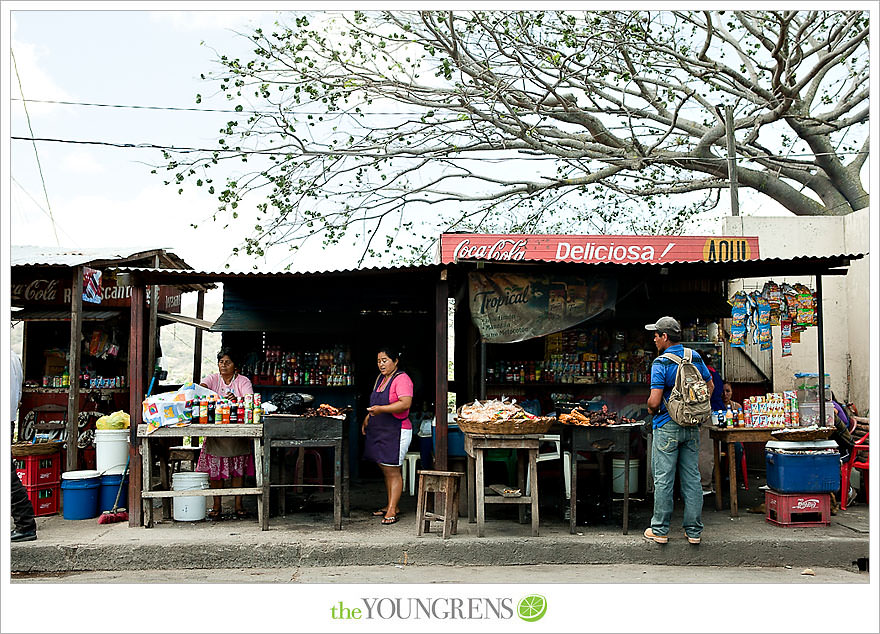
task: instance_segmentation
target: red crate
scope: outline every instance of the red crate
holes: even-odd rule
[[[17,474],[23,485],[27,487],[39,486],[43,487],[60,482],[61,452],[48,455],[36,455],[14,458]]]
[[[765,490],[766,521],[781,526],[799,527],[814,526],[826,526],[830,524],[830,493],[782,493],[771,490]]]
[[[60,490],[60,484],[56,483],[46,486],[41,485],[35,486],[26,486],[27,495],[30,500],[33,507],[35,516],[44,516],[57,514],[59,510]]]

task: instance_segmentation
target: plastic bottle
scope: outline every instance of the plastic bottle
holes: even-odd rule
[[[732,410],[729,405],[725,414],[725,422],[727,427],[730,428],[735,426],[734,417]]]
[[[61,387],[69,387],[70,383],[69,372],[67,367],[65,367],[61,377]]]

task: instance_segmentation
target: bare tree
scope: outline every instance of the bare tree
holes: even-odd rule
[[[223,70],[209,77],[243,115],[223,128],[216,152],[165,155],[170,184],[207,186],[219,197],[219,212],[237,217],[243,198],[259,200],[244,248],[261,255],[268,246],[285,243],[294,249],[315,235],[332,244],[349,234],[368,241],[365,252],[428,246],[439,230],[492,228],[505,230],[550,231],[585,225],[596,231],[677,232],[695,212],[713,208],[729,184],[723,105],[734,106],[739,186],[759,191],[795,215],[840,215],[869,206],[862,178],[868,151],[868,16],[866,12],[814,11],[388,12],[288,13],[270,32],[258,29],[247,36],[254,46],[253,60],[218,57]],[[212,169],[231,160],[245,162],[215,190]]]

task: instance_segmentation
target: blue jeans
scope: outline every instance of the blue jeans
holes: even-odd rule
[[[668,535],[670,526],[670,521],[673,509],[673,489],[677,470],[684,504],[683,526],[688,537],[700,537],[703,529],[701,518],[703,500],[700,475],[698,466],[699,446],[699,426],[683,427],[670,420],[661,427],[653,430],[652,439],[652,470],[654,482],[654,508],[651,524],[654,535]]]

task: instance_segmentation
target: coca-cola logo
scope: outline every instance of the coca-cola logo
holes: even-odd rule
[[[58,280],[37,279],[27,283],[23,283],[12,285],[12,301],[43,302],[50,302],[55,301],[57,295],[58,285]]]
[[[456,247],[453,254],[453,260],[466,259],[480,259],[508,261],[513,260],[524,260],[528,239],[500,239],[491,245],[471,245],[470,239],[463,239]]]
[[[810,509],[814,509],[818,508],[819,504],[819,500],[814,498],[810,499],[799,498],[796,504],[796,508],[799,510]]]

